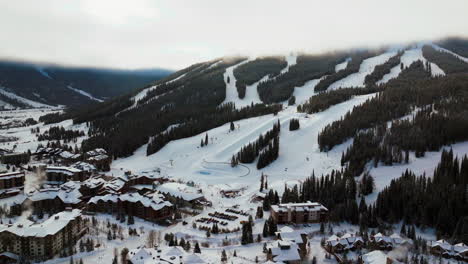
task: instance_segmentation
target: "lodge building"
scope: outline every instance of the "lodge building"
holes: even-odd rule
[[[65,211],[54,215],[42,223],[36,224],[31,222],[19,223],[12,225],[0,225],[0,251],[9,253],[24,257],[31,260],[42,261],[52,258],[68,247],[74,245],[79,238],[85,234],[86,228],[82,219],[80,210],[75,209]]]
[[[50,183],[64,183],[68,181],[80,181],[80,182],[85,180],[88,178],[89,174],[84,172],[84,171],[74,168],[70,167],[62,167],[48,166],[46,169],[46,173],[47,181]]]
[[[306,223],[317,223],[326,221],[328,218],[328,209],[319,203],[309,201],[305,203],[291,203],[275,205],[271,205],[271,215],[277,224],[282,224],[293,223],[297,224]]]
[[[12,172],[0,174],[0,198],[12,196],[17,194],[23,190],[24,188],[25,177],[25,173],[24,171],[22,172]]]
[[[88,210],[94,212],[100,212],[114,214],[123,213],[127,215],[131,215],[150,221],[155,222],[171,218],[174,212],[174,208],[171,203],[163,199],[163,196],[159,193],[143,196],[136,192],[134,193],[127,193],[119,195],[117,194],[109,194],[102,196],[92,197],[88,203]]]

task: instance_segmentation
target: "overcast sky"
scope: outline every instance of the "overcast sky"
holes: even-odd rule
[[[291,51],[301,51],[320,52],[325,50],[438,38],[451,35],[468,36],[468,0],[333,0],[321,1],[307,0],[303,1],[287,0],[278,1],[270,0],[205,0],[167,1],[145,0],[0,0],[0,58],[6,58],[74,65],[122,68],[150,68],[159,67],[179,69],[194,63],[226,55],[247,54],[287,53]]]

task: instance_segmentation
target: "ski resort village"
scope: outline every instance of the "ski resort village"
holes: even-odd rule
[[[445,264],[468,263],[468,74],[468,41],[448,40],[437,42],[421,42],[378,49],[344,51],[321,54],[290,53],[285,55],[223,58],[196,64],[121,96],[76,107],[39,103],[1,88],[0,141],[0,263],[90,264],[95,263],[129,264],[274,263]],[[54,79],[54,72],[36,72]]]

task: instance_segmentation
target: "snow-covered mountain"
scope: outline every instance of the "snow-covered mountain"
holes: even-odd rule
[[[330,210],[330,220],[339,224],[333,226],[335,232],[356,232],[363,226],[377,229],[376,217],[398,230],[406,216],[426,221],[417,232],[426,239],[434,241],[437,233],[449,238],[454,232],[455,224],[447,225],[440,223],[459,223],[464,215],[440,210],[453,201],[439,196],[464,196],[466,182],[451,190],[455,185],[440,178],[462,180],[449,164],[459,165],[466,172],[468,159],[462,159],[468,152],[468,47],[468,41],[445,40],[372,50],[355,50],[315,55],[295,53],[264,57],[223,58],[196,64],[132,92],[90,107],[66,111],[35,109],[4,114],[23,120],[30,117],[45,122],[31,126],[42,130],[57,126],[84,132],[75,143],[82,153],[102,147],[113,157],[107,176],[116,179],[130,172],[137,175],[161,175],[170,179],[175,193],[184,183],[197,186],[212,205],[195,216],[184,216],[184,221],[164,228],[138,220],[146,229],[157,228],[180,237],[190,237],[190,241],[209,241],[210,248],[203,249],[203,256],[217,257],[224,248],[223,239],[238,240],[240,232],[215,234],[210,239],[204,231],[183,222],[192,223],[199,218],[234,207],[253,215],[261,204],[258,198],[268,197],[268,191],[278,192],[282,201],[290,202],[287,192],[292,190],[325,204]],[[15,145],[16,151],[35,150],[40,142],[32,138],[31,127],[22,127],[7,129],[9,135],[17,138]],[[315,234],[310,247],[320,263],[329,263],[320,242],[319,224],[293,226],[297,230]],[[262,242],[247,246],[235,244],[228,247],[248,256],[262,251]],[[413,187],[409,171],[425,177],[434,189],[421,190]],[[108,240],[106,249],[100,253],[84,257],[87,261],[96,262],[105,255],[110,256],[115,241]],[[262,227],[268,217],[254,219],[253,234],[262,234]],[[119,246],[134,247],[141,244],[141,237],[119,241]],[[412,203],[402,212],[400,204],[384,203],[390,201],[405,202],[405,198]],[[237,193],[235,198],[220,194],[233,190]],[[317,179],[311,190],[304,188],[312,179]],[[434,210],[434,214],[423,214],[418,210]],[[465,203],[453,203],[458,208],[466,208]],[[303,202],[310,198],[302,196],[295,201]],[[99,218],[108,219],[111,215],[99,214]],[[419,202],[421,194],[428,202]],[[365,187],[371,177],[370,190]],[[251,263],[243,259],[239,263]]]
[[[124,94],[134,89],[145,85],[166,76],[171,71],[161,70],[143,70],[139,71],[65,67],[13,62],[11,61],[0,61],[0,105],[6,108],[19,107],[34,107],[55,106],[59,105],[72,106],[87,104],[95,102],[99,102],[116,96]]]

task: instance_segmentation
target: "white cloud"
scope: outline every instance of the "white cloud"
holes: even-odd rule
[[[0,0],[0,57],[78,65],[130,68],[155,67],[181,68],[197,62],[225,55],[259,53],[284,53],[301,50],[313,52],[350,47],[437,38],[449,35],[468,35],[466,16],[468,1],[462,0],[437,1],[433,0],[399,0],[387,1],[365,0],[296,1],[250,0],[225,1],[213,0],[198,1],[112,0],[88,0],[74,1],[52,0],[31,1],[23,0]]]

